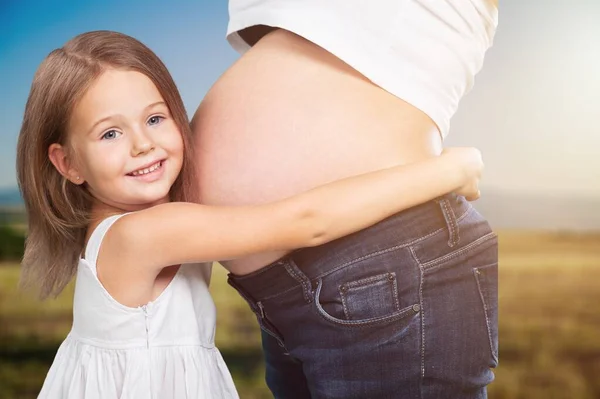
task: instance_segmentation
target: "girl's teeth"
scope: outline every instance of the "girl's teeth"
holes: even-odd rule
[[[151,167],[140,171],[136,171],[132,172],[132,174],[133,176],[142,175],[152,172],[159,168],[160,164],[160,162]]]

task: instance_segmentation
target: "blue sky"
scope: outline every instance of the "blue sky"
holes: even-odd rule
[[[492,47],[487,54],[483,69],[477,77],[474,89],[465,97],[453,119],[447,144],[476,146],[482,150],[487,165],[482,188],[521,193],[562,194],[600,198],[600,127],[598,120],[600,109],[600,0],[500,0],[499,27]],[[117,1],[109,0],[35,2],[24,0],[0,0],[0,117],[0,188],[16,186],[14,165],[16,141],[31,80],[38,65],[49,52],[80,32],[99,29],[117,30],[136,37],[153,49],[164,61],[178,85],[189,113],[193,112],[211,85],[238,57],[225,40],[228,17],[227,0],[178,0],[174,1],[138,0]]]
[[[238,57],[225,40],[228,18],[227,1],[175,1],[135,0],[119,1],[111,0],[83,2],[79,1],[60,1],[44,2],[7,0],[0,0],[0,86],[2,90],[0,101],[0,116],[3,122],[0,131],[0,188],[15,186],[15,148],[24,108],[33,75],[39,64],[48,53],[81,32],[100,29],[116,30],[130,35],[142,41],[159,55],[171,72],[180,90],[190,116],[211,85]]]

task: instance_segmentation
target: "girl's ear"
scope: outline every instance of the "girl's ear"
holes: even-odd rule
[[[69,157],[64,147],[59,144],[55,143],[51,144],[48,150],[48,156],[50,160],[59,173],[74,184],[78,185],[83,184],[85,180],[84,180],[72,161]]]

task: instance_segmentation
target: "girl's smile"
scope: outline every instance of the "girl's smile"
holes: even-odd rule
[[[107,68],[92,84],[75,106],[68,126],[69,140],[66,150],[57,145],[64,154],[66,174],[81,177],[72,181],[77,184],[84,183],[96,201],[96,205],[111,211],[134,211],[169,201],[171,188],[180,173],[183,161],[183,141],[179,130],[162,95],[147,76],[139,72]]]
[[[162,177],[164,169],[163,166],[166,160],[160,160],[149,165],[144,166],[132,172],[127,174],[127,176],[132,177],[139,181],[150,182],[156,181]]]

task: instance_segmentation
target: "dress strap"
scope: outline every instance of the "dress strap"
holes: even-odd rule
[[[110,228],[118,219],[127,214],[128,213],[123,213],[125,214],[114,215],[107,218],[102,221],[95,229],[92,233],[90,237],[86,246],[85,253],[85,258],[88,263],[95,269],[98,255],[101,244],[107,232]]]

